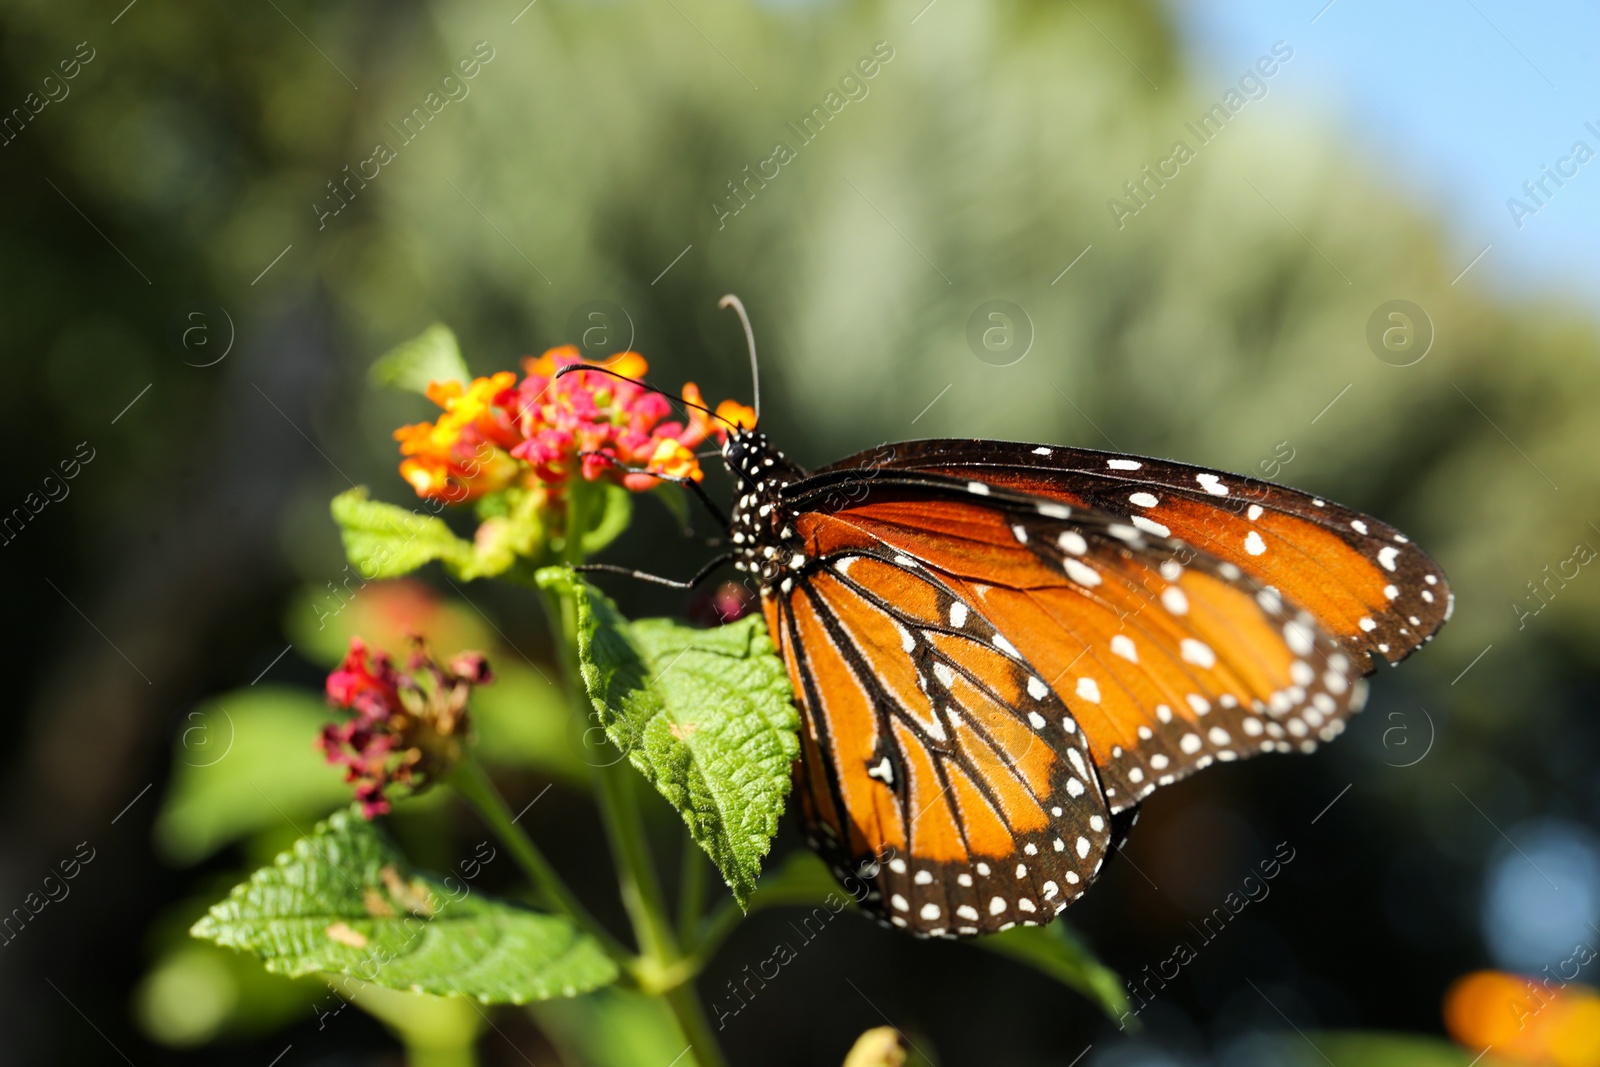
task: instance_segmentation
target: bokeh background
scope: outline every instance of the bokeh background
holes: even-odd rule
[[[1104,961],[1138,982],[1186,941],[1200,949],[1125,1032],[1039,974],[967,946],[915,943],[853,916],[835,923],[722,1033],[734,1063],[837,1064],[859,1032],[890,1020],[939,1064],[1470,1063],[1499,1034],[1484,1062],[1600,1063],[1576,1038],[1519,1053],[1502,1014],[1456,1003],[1456,1045],[1446,1032],[1446,990],[1482,968],[1536,976],[1600,941],[1600,656],[1599,339],[1594,322],[1600,162],[1562,162],[1591,131],[1596,15],[1578,4],[1188,4],[1095,0],[521,0],[417,2],[11,0],[0,11],[0,279],[8,461],[0,467],[4,596],[18,677],[5,744],[0,914],[21,906],[63,860],[87,857],[67,893],[0,937],[0,1058],[9,1063],[380,1064],[426,1062],[416,1032],[479,1031],[482,1063],[667,1064],[677,1045],[652,1006],[615,995],[481,1017],[454,1004],[340,1006],[317,981],[290,983],[183,934],[207,903],[341,801],[342,787],[312,751],[320,677],[347,633],[424,622],[447,644],[487,647],[506,676],[480,710],[485,751],[517,807],[549,788],[526,818],[602,915],[617,918],[580,751],[540,673],[549,645],[528,595],[424,572],[418,581],[355,590],[326,503],[352,483],[404,503],[390,428],[427,415],[423,400],[366,386],[370,361],[437,320],[454,327],[479,374],[577,337],[598,303],[667,385],[693,379],[713,398],[748,395],[743,338],[716,298],[736,290],[751,308],[763,354],[765,424],[803,464],[912,436],[993,436],[1161,455],[1271,477],[1385,517],[1440,559],[1459,597],[1455,619],[1421,655],[1376,679],[1371,704],[1346,737],[1315,755],[1222,766],[1151,797],[1127,855],[1067,917]],[[484,835],[442,799],[393,821],[414,858],[445,868]],[[610,561],[685,574],[703,557],[664,510],[645,509]],[[768,952],[789,919],[774,910],[741,927],[701,979],[707,997]],[[1208,940],[1194,926],[1281,846],[1295,855],[1263,898]],[[808,144],[790,130],[873,48],[893,56]],[[408,141],[394,130],[467,57],[479,73]],[[1196,155],[1140,204],[1123,188],[1183,139]],[[612,581],[628,613],[684,613],[688,596]],[[990,349],[968,340],[975,310],[1005,300],[1012,334]],[[1243,104],[1203,147],[1187,127],[1233,90]],[[730,190],[783,141],[795,151],[776,178]],[[351,175],[382,141],[396,150],[369,181]],[[1583,966],[1561,1007],[1584,1017]],[[1240,81],[1278,46],[1273,76]]]

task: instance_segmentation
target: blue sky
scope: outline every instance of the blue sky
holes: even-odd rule
[[[1274,41],[1284,39],[1296,49],[1290,77],[1275,79],[1272,92],[1331,121],[1369,154],[1375,167],[1426,203],[1453,231],[1463,269],[1487,246],[1491,250],[1471,269],[1476,282],[1537,298],[1564,294],[1600,308],[1600,156],[1586,164],[1518,229],[1505,202],[1541,174],[1541,163],[1553,168],[1580,138],[1600,154],[1600,137],[1584,129],[1589,120],[1600,130],[1600,5],[1574,1],[1519,4],[1511,0],[1294,0],[1172,0],[1172,9],[1185,34],[1193,68],[1202,85],[1209,76],[1226,83]]]

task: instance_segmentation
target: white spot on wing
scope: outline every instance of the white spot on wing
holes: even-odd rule
[[[1297,621],[1292,621],[1284,625],[1283,632],[1286,642],[1295,654],[1302,657],[1310,655],[1314,647],[1314,636],[1312,630],[1304,624]]]
[[[1139,461],[1123,459],[1109,459],[1107,462],[1107,468],[1114,470],[1137,470],[1143,466]]]
[[[1160,523],[1141,515],[1134,515],[1130,520],[1135,527],[1146,532],[1162,537],[1168,537],[1171,533],[1170,528]]]
[[[1076,559],[1068,558],[1063,561],[1063,566],[1068,577],[1077,584],[1087,587],[1099,586],[1102,579],[1097,571]]]

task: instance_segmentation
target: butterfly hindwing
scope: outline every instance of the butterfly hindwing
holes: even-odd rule
[[[1105,861],[1113,831],[1086,741],[1065,707],[998,631],[932,575],[907,567],[908,560],[839,544],[816,556],[818,569],[786,598],[768,599],[768,622],[784,634],[783,648],[802,709],[802,757],[796,774],[812,841],[840,874],[865,875],[874,886],[864,905],[893,925],[931,935],[965,936],[1046,921],[1081,894]]]

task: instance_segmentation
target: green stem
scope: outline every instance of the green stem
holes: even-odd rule
[[[621,761],[599,770],[597,775],[601,811],[620,876],[623,901],[639,941],[641,951],[648,960],[662,967],[669,966],[678,960],[678,946],[666,916],[665,899],[649,848],[631,777],[632,769]]]
[[[695,951],[707,895],[706,858],[701,848],[689,834],[685,831],[680,876],[678,938],[685,951]]]
[[[726,938],[738,924],[758,911],[773,907],[818,905],[825,903],[827,894],[820,893],[811,887],[786,888],[780,886],[763,889],[749,900],[748,911],[740,908],[734,900],[728,898],[706,921],[695,947],[701,959],[710,959]]]
[[[460,1045],[435,1045],[405,1041],[407,1067],[476,1067],[478,1060],[474,1041]]]
[[[593,917],[565,884],[534,843],[516,823],[506,802],[477,760],[468,756],[452,774],[449,781],[496,834],[525,872],[548,906],[570,918],[598,940],[613,958],[625,963],[632,957],[628,950]]]
[[[726,1062],[706,1020],[692,980],[700,958],[681,955],[668,914],[657,871],[650,853],[630,767],[620,758],[608,766],[596,769],[597,798],[618,872],[621,894],[642,955],[631,962],[630,972],[642,991],[662,996],[669,1005],[700,1067],[726,1067]],[[578,663],[576,606],[571,598],[546,593],[544,601],[551,625],[561,637],[561,664],[572,709],[585,722],[591,709]],[[579,492],[569,496],[567,544],[563,554],[568,565],[582,562]]]
[[[710,1026],[693,983],[691,979],[666,991],[664,996],[693,1052],[700,1067],[726,1067],[726,1062]]]

